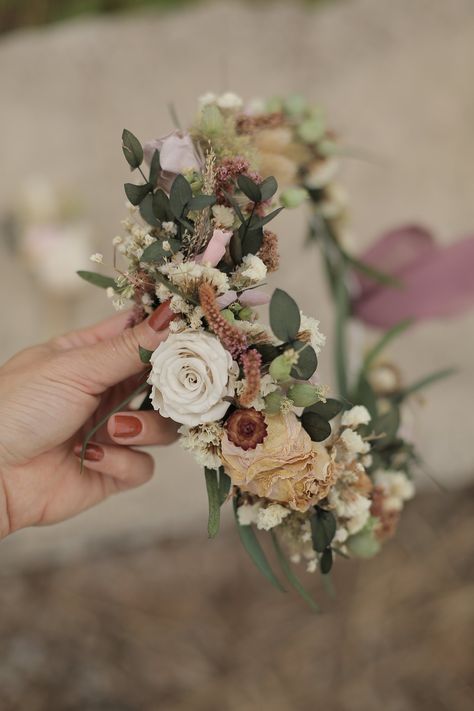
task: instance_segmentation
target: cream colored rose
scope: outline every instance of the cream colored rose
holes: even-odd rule
[[[216,337],[204,332],[186,330],[178,333],[172,333],[153,353],[150,360],[152,368],[148,381],[152,386],[151,399],[154,408],[164,416],[191,427],[221,419],[231,403],[225,399],[233,395],[237,366]]]
[[[235,445],[225,435],[222,442],[222,455],[224,466],[233,483],[243,490],[261,497],[284,503],[297,510],[304,511],[319,500],[325,497],[334,482],[335,468],[325,448],[321,444],[313,442],[293,412],[265,417],[268,430],[266,439],[255,448],[245,451]]]

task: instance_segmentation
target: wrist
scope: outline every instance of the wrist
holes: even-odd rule
[[[1,471],[0,473],[0,541],[11,533],[11,522],[7,489]]]

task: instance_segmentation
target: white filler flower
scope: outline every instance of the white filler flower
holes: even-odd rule
[[[236,371],[238,367],[216,337],[208,333],[187,330],[179,333],[172,333],[153,353],[150,360],[152,368],[148,381],[152,386],[151,398],[154,409],[158,410],[165,417],[169,417],[179,423],[193,426],[222,419],[230,404],[226,399],[234,393]]]

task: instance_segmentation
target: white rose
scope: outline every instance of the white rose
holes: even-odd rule
[[[221,419],[231,404],[225,399],[233,395],[238,367],[216,337],[204,332],[186,330],[179,333],[172,333],[153,353],[150,360],[152,368],[148,381],[152,386],[151,398],[154,409],[159,410],[164,417],[169,417],[180,423],[192,426]]]

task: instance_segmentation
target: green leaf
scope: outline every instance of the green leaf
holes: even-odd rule
[[[279,354],[278,348],[270,344],[263,343],[265,344],[258,344],[254,347],[260,354],[264,363],[269,363],[273,361]]]
[[[139,346],[139,356],[142,363],[147,364],[149,363],[152,355],[154,351],[149,350],[141,346]]]
[[[255,229],[256,230],[245,229],[247,224],[243,224],[239,230],[242,246],[242,252],[243,256],[250,254],[257,254],[263,242],[263,232],[261,228]],[[242,232],[244,232],[241,235],[241,228],[244,228]]]
[[[220,507],[225,502],[230,491],[231,485],[231,480],[229,476],[224,471],[223,467],[219,467],[219,501]]]
[[[331,548],[326,548],[322,554],[320,561],[320,568],[321,574],[326,575],[331,571],[333,563],[333,556]]]
[[[84,280],[92,284],[101,288],[107,288],[111,287],[115,289],[118,288],[114,278],[110,277],[98,273],[81,270],[75,272]]]
[[[148,183],[141,185],[137,185],[130,183],[125,183],[124,187],[126,195],[131,204],[136,206],[141,202],[152,189],[152,186]]]
[[[262,201],[266,201],[272,198],[275,193],[276,193],[278,188],[278,184],[274,176],[269,176],[263,181],[259,185],[260,192]]]
[[[149,183],[154,187],[156,186],[160,175],[161,170],[160,159],[160,154],[158,150],[155,150],[151,161],[149,175]]]
[[[310,518],[313,546],[314,550],[319,553],[323,553],[330,545],[335,535],[337,526],[335,518],[331,511],[323,509],[316,505],[314,515]]]
[[[238,232],[234,232],[230,240],[229,247],[230,254],[235,264],[241,264],[243,255],[242,250],[242,245],[240,237]]]
[[[126,398],[119,403],[97,422],[91,430],[89,430],[84,440],[81,451],[80,462],[80,472],[83,473],[85,452],[92,437],[96,434],[112,415],[122,410],[138,395],[149,388],[146,382],[141,384],[129,394],[128,394]]]
[[[208,195],[202,194],[192,198],[188,204],[188,210],[200,211],[208,207],[213,206],[216,202],[216,197],[213,195]]]
[[[192,190],[187,180],[183,175],[179,174],[176,177],[171,187],[170,194],[170,205],[173,215],[178,218],[182,217],[184,210],[192,198]]]
[[[160,221],[156,217],[153,210],[153,197],[152,193],[148,193],[145,197],[141,202],[139,208],[140,214],[144,221],[148,223],[151,226],[156,227],[160,226]]]
[[[299,308],[293,298],[284,291],[280,289],[276,289],[272,296],[270,304],[270,324],[273,332],[277,338],[284,342],[293,341],[299,332],[301,320]]]
[[[276,209],[270,213],[262,217],[253,215],[249,222],[249,229],[255,229],[260,228],[264,226],[276,217],[284,208],[283,206]]]
[[[171,210],[169,198],[166,194],[162,189],[158,189],[153,195],[152,201],[153,211],[156,218],[161,222],[174,220],[174,216]]]
[[[407,319],[398,323],[385,333],[375,345],[367,354],[364,359],[363,366],[362,368],[365,373],[371,365],[392,340],[409,328],[413,323],[413,319]]]
[[[305,412],[311,412],[319,415],[328,421],[332,419],[338,415],[344,407],[342,403],[335,399],[329,398],[324,402],[318,402],[305,409]]]
[[[310,345],[301,341],[294,341],[291,346],[297,351],[299,356],[297,364],[292,367],[291,374],[292,377],[297,379],[308,380],[313,375],[317,368],[318,362],[316,353]]]
[[[447,368],[433,373],[427,376],[407,387],[402,392],[398,393],[396,398],[398,402],[400,402],[418,391],[439,380],[449,377],[457,372],[457,368]]]
[[[257,203],[262,201],[262,196],[260,188],[251,178],[243,174],[238,176],[237,181],[238,186],[240,189],[252,202]]]
[[[209,508],[208,523],[208,532],[209,538],[214,538],[217,534],[219,530],[220,520],[220,498],[218,476],[218,471],[214,469],[210,469],[206,467],[205,470],[205,477]]]
[[[335,282],[336,312],[335,337],[335,352],[336,372],[339,394],[342,397],[346,399],[348,395],[347,368],[347,357],[346,328],[348,319],[349,307],[349,298],[345,282],[345,273],[341,272]]]
[[[312,440],[318,442],[323,441],[329,437],[331,433],[331,427],[328,421],[320,415],[313,412],[308,412],[304,411],[301,420],[302,426],[310,436]]]
[[[148,262],[162,261],[164,258],[172,256],[173,253],[179,251],[181,244],[179,240],[169,237],[168,242],[170,246],[170,252],[163,249],[163,241],[159,240],[149,245],[144,251],[140,259],[141,262]]]
[[[122,150],[125,157],[132,169],[135,169],[139,167],[143,161],[143,150],[139,141],[132,132],[126,129],[124,129],[122,133]]]
[[[282,550],[275,532],[272,529],[271,534],[272,540],[279,563],[285,576],[289,583],[298,593],[314,612],[319,613],[320,608],[310,594],[304,587],[292,569]]]
[[[278,579],[275,575],[269,563],[254,531],[252,526],[240,526],[237,513],[237,497],[234,497],[233,504],[235,519],[240,539],[244,547],[256,566],[268,581],[281,592],[286,592]]]

